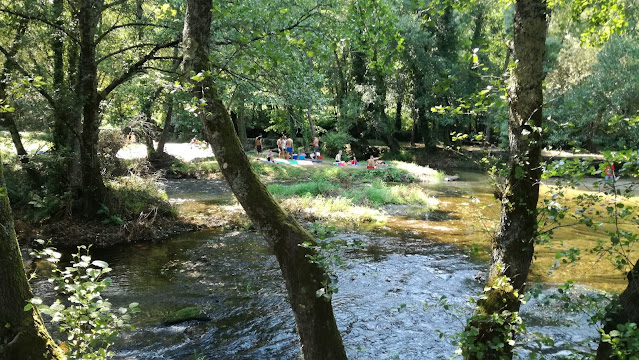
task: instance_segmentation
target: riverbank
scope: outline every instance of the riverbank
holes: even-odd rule
[[[178,198],[169,198],[165,192],[166,183],[174,179],[212,181],[213,187],[224,188],[225,193],[230,194],[210,149],[188,144],[167,144],[167,150],[181,157],[158,172],[145,176],[132,174],[111,180],[108,184],[115,197],[112,208],[103,208],[100,221],[88,221],[80,217],[70,215],[70,204],[56,205],[55,199],[40,198],[41,205],[23,200],[15,213],[17,235],[22,244],[27,244],[36,239],[43,239],[58,247],[73,247],[79,245],[93,245],[97,247],[107,247],[123,243],[156,242],[176,234],[203,229],[250,229],[251,225],[244,212],[231,195],[222,203],[184,203]],[[400,184],[440,181],[445,175],[433,169],[402,162],[390,162],[380,169],[370,170],[362,166],[336,166],[330,161],[307,166],[269,163],[251,158],[252,168],[276,195],[283,207],[301,222],[321,220],[350,223],[381,222],[386,218],[381,208],[388,205],[417,204],[432,209],[437,202],[428,200],[428,196],[416,188]],[[144,162],[140,157],[143,146],[139,144],[129,144],[117,155],[132,168]],[[325,189],[315,193],[298,189],[294,195],[283,189],[294,184]]]

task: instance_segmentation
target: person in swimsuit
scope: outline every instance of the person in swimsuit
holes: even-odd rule
[[[290,136],[286,141],[286,145],[287,159],[292,159],[293,151],[293,140]]]
[[[262,148],[262,136],[261,134],[256,137],[255,140],[255,145],[257,152],[258,159],[259,158],[261,158]]]
[[[369,159],[367,161],[367,169],[375,169],[375,160],[377,160],[377,158],[374,158],[372,154]]]
[[[279,156],[280,159],[282,156],[282,152],[283,144],[282,146],[283,141],[282,138],[278,138],[277,143],[277,145]]]
[[[335,162],[340,163],[341,161],[342,150],[339,150],[339,151],[335,157]]]
[[[313,140],[314,154],[314,158],[317,158],[320,152],[319,147],[319,138],[315,136],[314,136],[312,140]]]
[[[274,158],[272,150],[269,150],[269,152],[267,156],[267,161],[274,163]]]

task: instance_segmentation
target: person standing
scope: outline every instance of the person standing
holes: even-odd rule
[[[277,142],[278,154],[279,158],[282,158],[283,148],[283,136],[279,138],[278,138]]]
[[[604,179],[606,183],[611,183],[614,179],[614,172],[615,170],[614,163],[607,163],[607,165],[605,169],[605,177]]]
[[[257,153],[257,157],[260,158],[261,158],[262,148],[262,136],[260,133],[255,139],[255,145]]]
[[[313,154],[315,159],[318,159],[320,153],[319,148],[319,138],[315,136],[314,136],[312,140],[312,144],[314,148],[314,154]]]
[[[286,141],[286,147],[287,159],[292,159],[293,155],[293,141],[292,137],[288,137]]]

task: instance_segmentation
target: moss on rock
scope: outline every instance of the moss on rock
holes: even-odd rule
[[[211,319],[206,315],[201,307],[194,306],[196,307],[187,307],[176,311],[171,314],[163,319],[162,323],[165,325],[172,325],[194,320],[201,321],[210,321]]]

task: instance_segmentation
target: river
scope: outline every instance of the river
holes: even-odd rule
[[[158,244],[135,244],[94,251],[94,258],[107,261],[112,268],[113,285],[104,293],[117,307],[138,301],[142,312],[134,317],[135,330],[122,333],[114,347],[115,359],[297,359],[300,354],[293,316],[286,299],[284,284],[275,258],[260,235],[251,231],[234,232],[201,231],[178,236]],[[334,235],[342,241],[362,244],[361,248],[342,252],[343,265],[335,269],[339,290],[333,297],[335,315],[350,359],[446,359],[455,354],[455,348],[449,337],[462,330],[466,319],[473,308],[468,298],[478,295],[482,283],[477,280],[487,268],[487,261],[468,252],[466,237],[479,236],[476,229],[466,220],[459,204],[468,202],[468,194],[489,202],[491,190],[483,176],[469,173],[462,175],[461,181],[431,186],[432,195],[441,199],[443,211],[431,214],[414,213],[410,216],[391,217],[384,227],[341,231]],[[531,332],[539,332],[556,337],[556,346],[544,346],[542,351],[548,359],[568,354],[567,349],[575,345],[582,350],[592,349],[597,332],[596,327],[588,326],[585,314],[564,312],[559,304],[546,304],[540,299],[527,302],[522,311]],[[231,199],[223,182],[212,180],[179,180],[167,182],[167,191],[175,203],[211,205]],[[180,308],[199,306],[211,321],[163,325],[163,319]],[[527,353],[534,346],[532,342],[521,347],[519,358],[527,358]],[[546,290],[542,298],[553,290]]]

